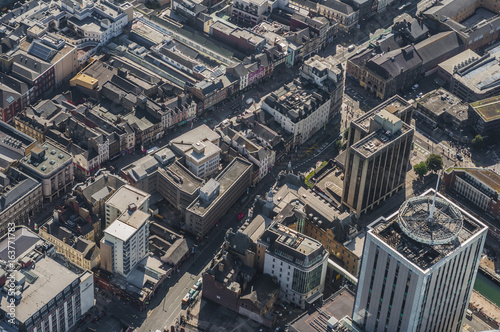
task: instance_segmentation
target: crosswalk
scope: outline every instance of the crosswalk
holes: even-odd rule
[[[414,149],[424,155],[428,155],[429,153],[429,151],[425,149],[416,143],[414,145]]]

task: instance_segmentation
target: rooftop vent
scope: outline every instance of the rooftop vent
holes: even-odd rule
[[[65,156],[63,154],[59,154],[58,157],[60,159],[61,159]]]

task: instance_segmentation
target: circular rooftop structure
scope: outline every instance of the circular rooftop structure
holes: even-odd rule
[[[442,198],[435,197],[435,204],[433,208],[433,202],[434,196],[418,196],[405,201],[399,210],[398,219],[399,226],[407,236],[418,242],[430,245],[437,245],[449,243],[456,239],[463,225],[463,218],[461,213],[458,208]]]

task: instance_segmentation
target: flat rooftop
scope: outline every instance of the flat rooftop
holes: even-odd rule
[[[39,146],[36,146],[32,149],[30,154],[25,157],[20,161],[23,167],[43,176],[47,176],[67,163],[71,162],[73,158],[67,151],[53,144],[46,141],[41,147],[45,152],[43,158],[34,158],[33,152],[40,150]]]
[[[402,111],[407,109],[411,105],[403,98],[398,95],[396,95],[374,108],[369,112],[368,112],[354,120],[353,123],[362,129],[366,132],[369,132],[370,125],[375,115],[384,110],[391,114],[396,116]]]
[[[485,122],[496,120],[500,118],[500,96],[496,96],[478,101],[470,104],[470,105]]]
[[[204,215],[225,193],[248,169],[253,167],[253,164],[244,160],[239,158],[235,158],[222,172],[215,180],[220,184],[219,193],[218,197],[211,201],[207,203],[203,203],[200,197],[196,198],[188,207],[187,209],[192,211],[199,215]]]
[[[277,111],[288,118],[294,123],[296,123],[306,118],[314,112],[328,100],[328,96],[326,92],[317,88],[317,87],[307,80],[300,78],[283,86],[269,95],[264,101],[269,107]],[[323,83],[327,83],[326,79]]]
[[[465,171],[494,190],[497,192],[500,192],[500,175],[496,173],[496,172],[489,169],[467,168],[466,167]]]
[[[221,150],[218,146],[209,141],[204,141],[206,142],[198,142],[194,144],[197,145],[204,145],[204,150],[200,152],[196,152],[194,148],[186,152],[186,156],[188,156],[193,160],[194,160],[199,163],[202,163],[211,158],[215,155],[220,154]]]
[[[455,79],[475,93],[479,94],[483,94],[492,89],[496,88],[500,83],[500,48],[497,47],[489,52],[484,56],[464,65],[458,64],[459,67],[453,75]]]
[[[312,313],[306,312],[293,321],[292,321],[291,325],[295,331],[304,332],[315,331],[322,332],[326,332],[326,322],[332,317],[339,321],[346,316],[350,317],[353,311],[355,298],[355,294],[346,288],[343,288],[324,301],[323,305],[317,310],[312,311]]]
[[[362,256],[366,234],[364,231],[363,231],[358,234],[352,239],[343,244],[345,245],[344,246],[352,252],[358,257]]]
[[[142,225],[149,220],[150,215],[140,210],[137,210],[132,213],[126,211],[105,229],[104,233],[108,234],[125,242],[132,236],[133,236]]]
[[[122,212],[127,211],[129,204],[134,203],[138,207],[142,205],[148,198],[149,200],[150,195],[128,184],[121,187],[106,201],[106,205],[112,206]]]
[[[448,204],[454,209],[460,210],[463,220],[463,225],[459,230],[456,238],[448,243],[436,245],[425,244],[412,239],[404,233],[398,222],[398,217],[399,211],[386,218],[382,217],[377,220],[368,226],[368,231],[395,250],[406,259],[422,270],[426,270],[457,249],[464,243],[483,230],[487,230],[487,227],[454,203],[438,193],[437,196]],[[434,196],[434,190],[430,189],[422,194],[421,197]]]
[[[158,169],[162,174],[173,181],[177,186],[179,188],[183,191],[191,194],[200,188],[203,184],[203,180],[197,177],[193,174],[181,164],[177,161],[172,164],[164,169]]]
[[[170,143],[172,145],[176,148],[184,152],[192,148],[192,144],[199,142],[209,141],[213,143],[218,141],[220,137],[217,133],[210,129],[207,125],[203,124],[171,140]]]
[[[407,123],[402,122],[402,126],[400,130],[392,135],[387,133],[384,129],[379,129],[365,137],[351,146],[351,150],[352,149],[364,157],[367,158],[375,154],[384,148],[389,145],[394,141],[404,135],[413,130],[413,129],[406,124]]]
[[[445,113],[448,109],[452,108],[456,108],[458,105],[462,104],[462,100],[458,97],[447,91],[442,88],[440,88],[427,94],[418,100],[418,104],[419,104],[428,110],[433,113],[438,117]],[[464,109],[467,110],[467,108]]]
[[[13,127],[4,122],[0,122],[0,141],[3,145],[10,146],[16,149],[23,149],[23,150],[32,144],[37,141],[35,139],[19,131]]]
[[[77,279],[80,285],[79,279],[82,274],[69,269],[55,260],[47,256],[43,256],[40,252],[34,251],[36,244],[41,244],[45,242],[37,235],[26,228],[22,227],[15,230],[15,237],[16,259],[29,255],[34,252],[40,259],[34,264],[34,268],[20,270],[26,277],[26,283],[31,287],[25,287],[22,293],[22,297],[20,302],[16,307],[16,318],[23,323],[39,310],[46,305],[61,292],[63,291]],[[7,238],[3,236],[3,240],[0,243],[0,257],[7,259],[6,255],[7,247]],[[2,292],[0,297],[0,308],[7,308],[7,298],[6,293]]]

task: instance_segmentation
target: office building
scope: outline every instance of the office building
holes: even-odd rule
[[[200,238],[207,234],[208,232],[229,209],[247,190],[251,184],[253,164],[247,161],[237,157],[215,178],[211,179],[199,189],[199,195],[186,209],[186,230]]]
[[[463,319],[467,310],[487,233],[487,227],[478,220],[441,195],[430,189],[421,196],[412,198],[403,203],[398,212],[387,217],[381,217],[369,225],[365,242],[353,315],[353,320],[368,331],[461,331]]]
[[[439,73],[450,85],[448,90],[460,98],[467,102],[474,102],[497,96],[500,92],[499,81],[500,83],[500,45],[496,45],[486,51],[482,57],[469,50],[463,52],[439,65]]]
[[[15,168],[8,168],[5,174],[0,172],[0,187],[1,191],[0,198],[0,236],[7,233],[8,223],[12,223],[16,225],[20,225],[28,223],[31,216],[37,213],[41,210],[43,204],[42,189],[40,182],[34,179]]]
[[[351,122],[349,133],[347,154],[346,158],[344,184],[342,196],[342,204],[346,206],[359,216],[387,199],[404,186],[414,133],[414,129],[400,119],[411,120],[412,107],[397,95],[368,113]]]
[[[479,208],[495,218],[500,218],[499,196],[500,190],[500,176],[494,170],[479,168],[459,168],[452,167],[444,171],[443,176],[443,181],[447,189],[458,194]]]
[[[151,195],[144,192],[130,185],[125,185],[118,188],[112,196],[106,201],[105,206],[105,226],[107,227],[115,220],[124,212],[129,208],[130,204],[134,204],[138,210],[149,213],[149,200]]]
[[[84,271],[55,259],[55,250],[53,246],[25,227],[17,228],[12,237],[5,235],[0,242],[0,263],[5,270],[7,261],[18,262],[14,271],[16,291],[14,298],[16,302],[14,324],[9,324],[7,314],[9,310],[9,296],[2,296],[0,303],[0,311],[5,322],[10,325],[14,330],[23,331],[65,332],[70,330],[76,323],[94,304],[94,280],[93,273],[89,271]],[[14,244],[8,244],[16,247],[14,260],[12,259],[7,243],[11,241],[13,237],[15,240]]]
[[[66,150],[46,141],[43,145],[38,145],[31,149],[31,153],[21,160],[20,166],[22,170],[36,179],[40,180],[42,184],[43,196],[51,201],[57,195],[58,197],[72,187],[74,182],[74,171],[73,158]]]
[[[185,153],[186,163],[188,167],[193,173],[195,175],[202,178],[206,178],[215,173],[219,169],[220,157],[221,149],[216,145],[208,141],[206,142],[197,142],[191,145],[193,148]]]
[[[101,268],[113,273],[117,273],[125,277],[134,269],[136,265],[148,255],[149,251],[149,224],[150,214],[137,209],[133,203],[129,205],[128,209],[107,227],[104,232],[104,236],[101,242]]]
[[[188,206],[199,196],[199,188],[203,186],[204,181],[193,174],[178,161],[177,161],[166,167],[157,171],[157,181],[158,191],[163,197],[167,201],[180,212],[184,215]]]
[[[322,293],[324,289],[328,259],[328,253],[320,242],[313,239],[291,229],[275,221],[262,235],[258,241],[257,252],[259,259],[264,261],[264,267],[263,272],[277,278],[280,288],[280,300],[292,303],[304,309],[322,297]]]
[[[468,114],[470,122],[473,128],[476,132],[484,137],[496,137],[500,131],[500,114],[497,112],[500,108],[500,97],[496,96],[489,98],[485,99],[469,104],[468,110]]]
[[[415,111],[415,118],[417,118],[433,128],[440,127],[449,131],[452,129],[456,130],[460,129],[464,129],[469,125],[468,117],[469,119],[468,113],[469,105],[456,96],[442,88],[440,88],[430,92],[418,99]]]

